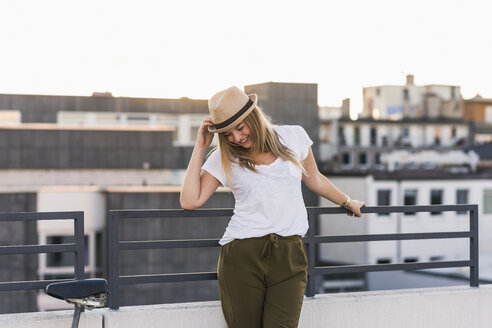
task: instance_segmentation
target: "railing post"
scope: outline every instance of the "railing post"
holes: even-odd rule
[[[116,311],[119,307],[119,251],[118,247],[119,241],[119,225],[118,216],[115,212],[109,211],[109,245],[108,249],[109,257],[109,277],[108,281],[109,297],[109,308]]]
[[[305,238],[307,246],[308,268],[308,281],[306,291],[306,296],[311,297],[315,296],[315,282],[316,278],[315,271],[315,259],[316,261],[315,252],[315,241],[316,223],[315,216],[308,208],[308,219],[309,227],[306,238]]]
[[[471,261],[469,282],[471,287],[479,287],[479,247],[478,240],[479,242],[478,223],[478,205],[474,205],[470,212],[470,229],[472,236],[470,239],[470,261]]]
[[[74,232],[75,242],[77,246],[74,254],[75,258],[75,270],[74,274],[76,280],[80,280],[85,278],[85,250],[84,227],[84,212],[76,212],[72,215],[74,215]]]

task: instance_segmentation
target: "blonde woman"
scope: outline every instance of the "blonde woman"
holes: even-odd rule
[[[362,202],[351,199],[339,190],[324,176],[319,172],[311,149],[312,141],[301,126],[273,126],[257,105],[258,99],[256,95],[247,95],[237,87],[231,87],[215,94],[208,102],[211,117],[205,118],[199,130],[196,143],[185,176],[180,197],[181,206],[185,209],[195,209],[203,205],[220,185],[229,187],[235,198],[234,213],[220,242],[221,248],[217,269],[221,303],[226,322],[230,328],[247,327],[297,327],[307,280],[307,260],[301,237],[308,231],[307,214],[301,191],[301,180],[314,192],[348,209],[351,215],[361,216],[360,208],[366,205]],[[210,155],[202,166],[206,150],[210,146],[214,133],[218,133],[219,146]]]

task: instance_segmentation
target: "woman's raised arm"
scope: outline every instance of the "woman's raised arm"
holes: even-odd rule
[[[208,131],[208,127],[213,125],[211,117],[207,117],[203,121],[201,126],[198,131],[197,140],[186,172],[181,191],[180,198],[181,207],[188,210],[195,209],[203,205],[208,198],[213,194],[220,185],[220,182],[214,177],[206,171],[201,172],[201,168],[204,156],[207,149],[210,145],[213,138],[213,133]]]

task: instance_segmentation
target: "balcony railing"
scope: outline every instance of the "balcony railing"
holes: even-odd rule
[[[0,223],[8,221],[28,221],[51,220],[74,220],[74,236],[75,242],[73,243],[50,245],[8,245],[0,246],[0,255],[32,254],[51,253],[60,253],[69,252],[74,253],[75,258],[74,267],[74,278],[77,280],[84,278],[84,212],[80,211],[72,212],[44,212],[22,213],[0,213]],[[63,280],[38,280],[34,281],[6,282],[0,282],[0,291],[12,291],[25,290],[42,289],[52,282],[57,282]],[[71,279],[62,279],[66,281]]]
[[[306,291],[307,296],[315,296],[315,277],[319,275],[333,274],[360,273],[383,271],[428,269],[435,268],[470,267],[469,285],[473,287],[478,287],[479,283],[478,269],[479,265],[478,256],[478,205],[432,205],[430,206],[392,206],[366,207],[362,209],[363,214],[376,213],[404,213],[427,212],[469,211],[469,231],[413,233],[375,234],[328,236],[319,236],[315,234],[317,230],[317,216],[323,214],[343,214],[347,211],[341,208],[323,207],[307,207],[310,229],[304,239],[308,258],[308,285]],[[144,250],[178,248],[219,247],[218,239],[164,240],[120,241],[119,232],[120,222],[133,219],[152,218],[157,220],[167,218],[200,217],[229,217],[233,214],[232,209],[201,209],[192,211],[182,210],[113,210],[109,212],[109,308],[114,309],[119,309],[119,289],[120,285],[135,284],[179,282],[217,279],[217,272],[203,272],[164,274],[134,275],[119,276],[119,252],[127,250]],[[454,261],[441,261],[410,263],[327,266],[316,266],[316,245],[324,243],[384,241],[397,240],[448,239],[450,238],[468,238],[470,243],[468,260]]]

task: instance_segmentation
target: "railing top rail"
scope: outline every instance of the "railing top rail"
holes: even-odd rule
[[[465,211],[476,210],[479,206],[476,204],[462,204],[458,205],[415,205],[393,206],[369,206],[361,208],[361,212],[365,214],[378,213],[402,213],[425,212],[436,212],[459,211]],[[308,212],[312,214],[332,214],[345,213],[348,211],[342,208],[336,207],[307,207]]]
[[[77,220],[83,218],[84,211],[68,211],[64,212],[20,212],[4,213],[0,213],[0,221],[26,221],[49,220],[58,220],[73,219]]]
[[[120,219],[143,218],[157,218],[180,217],[208,217],[213,216],[217,217],[224,216],[229,216],[233,214],[233,208],[223,209],[211,208],[209,209],[183,210],[184,209],[153,209],[141,210],[137,209],[125,210],[110,210],[110,215]],[[401,213],[428,212],[464,211],[477,210],[478,204],[461,204],[459,205],[416,205],[394,206],[369,206],[361,209],[362,213],[368,214],[375,213]],[[348,210],[338,207],[306,207],[309,214],[337,214],[346,213]]]

